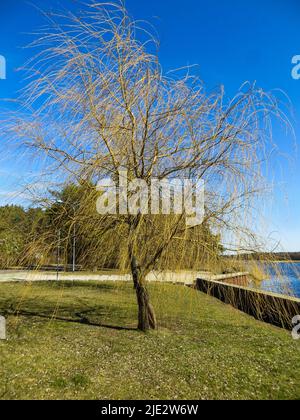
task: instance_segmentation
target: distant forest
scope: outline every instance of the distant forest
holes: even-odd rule
[[[66,270],[72,265],[74,252],[77,268],[86,270],[109,269],[119,269],[123,250],[127,245],[126,241],[121,242],[117,231],[111,228],[109,232],[109,237],[105,248],[100,242],[107,229],[107,225],[104,225],[96,211],[96,195],[84,200],[84,188],[76,185],[67,185],[60,191],[51,191],[47,208],[24,208],[19,206],[9,205],[0,208],[0,269],[23,267],[34,268],[59,266]],[[180,260],[164,262],[164,269],[174,269],[173,264],[189,269],[195,266],[195,261],[202,267],[210,266],[222,252],[219,236],[212,233],[209,225],[205,223],[185,234],[184,241],[180,238],[174,238],[169,245],[170,249],[180,250]],[[195,245],[194,247],[186,246],[187,242]],[[75,210],[78,214],[75,222]],[[104,252],[108,248],[109,252]]]
[[[282,261],[299,261],[300,263],[300,252],[296,252],[286,253],[279,252],[277,253],[259,253],[245,254],[241,256],[240,255],[240,259],[245,260],[255,260]]]

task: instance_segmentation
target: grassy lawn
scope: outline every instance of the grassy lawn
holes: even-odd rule
[[[160,326],[159,331],[144,335],[136,330],[136,309],[134,292],[130,284],[116,283],[75,283],[0,284],[0,314],[8,314],[8,327],[9,341],[0,343],[0,398],[7,399],[225,399],[300,399],[300,342],[293,341],[290,333],[259,322],[214,299],[193,290],[180,286],[157,284],[151,286],[152,300],[156,309]]]

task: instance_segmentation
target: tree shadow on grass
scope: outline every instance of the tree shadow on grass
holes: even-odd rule
[[[59,310],[61,313],[70,314],[70,316],[64,316],[56,314],[53,310],[47,310],[44,305],[38,305],[36,301],[30,303],[35,305],[35,310],[28,308],[27,309],[21,308],[17,308],[11,300],[5,304],[0,306],[0,314],[5,317],[10,316],[21,316],[31,318],[38,318],[64,322],[104,328],[119,331],[138,331],[137,328],[133,328],[120,326],[111,325],[89,319],[88,314],[92,317],[95,316],[108,315],[104,307],[99,308],[99,307],[90,308],[82,311],[78,308],[71,308],[67,306],[60,306]]]
[[[15,316],[32,317],[45,319],[65,322],[70,323],[81,324],[95,327],[99,327],[119,331],[138,331],[137,328],[124,327],[118,326],[109,325],[99,322],[101,323],[91,321],[84,316],[79,317],[75,319],[73,318],[68,318],[54,315],[50,314],[43,314],[36,312],[29,311],[23,310],[19,310],[16,312],[15,310],[14,312],[8,311],[3,316]],[[82,314],[74,314],[78,316]]]
[[[115,291],[121,288],[119,287],[126,288],[130,288],[131,284],[127,282],[98,282],[94,280],[89,281],[75,280],[70,280],[64,281],[66,280],[59,281],[45,282],[46,284],[40,282],[36,282],[36,284],[41,285],[45,288],[46,287],[50,289],[75,289],[82,288],[90,290],[96,290],[106,292]]]

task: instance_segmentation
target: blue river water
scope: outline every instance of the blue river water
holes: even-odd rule
[[[300,263],[277,263],[272,265],[266,264],[264,266],[264,271],[268,274],[268,278],[260,284],[260,289],[277,293],[294,296],[300,298]]]

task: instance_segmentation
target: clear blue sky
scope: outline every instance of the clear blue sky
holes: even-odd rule
[[[289,96],[295,109],[295,124],[298,144],[300,132],[300,81],[293,80],[291,76],[292,65],[291,60],[294,55],[300,55],[300,0],[294,0],[134,0],[127,0],[127,7],[134,18],[150,20],[156,27],[161,40],[161,61],[165,70],[176,68],[189,64],[199,64],[198,72],[209,89],[221,84],[225,85],[226,91],[229,95],[233,95],[245,80],[256,81],[259,86],[267,90],[275,88],[283,89]],[[277,160],[275,171],[275,180],[281,188],[281,192],[276,194],[272,209],[268,210],[269,230],[276,238],[281,239],[285,249],[300,251],[300,159],[292,138],[275,131],[275,139],[282,153],[288,153],[293,159],[289,163],[284,156]],[[26,61],[26,51],[21,48],[28,43],[30,37],[25,35],[41,25],[43,21],[37,10],[26,0],[0,0],[0,54],[7,58],[7,80],[0,80],[0,98],[15,97],[20,86],[21,74],[14,71]],[[0,198],[2,203],[9,201],[9,194],[16,189],[24,170],[24,162],[15,162],[7,157],[1,159],[0,178]],[[71,0],[33,0],[32,3],[38,4],[46,10],[60,5],[62,6],[76,8],[76,2]]]

